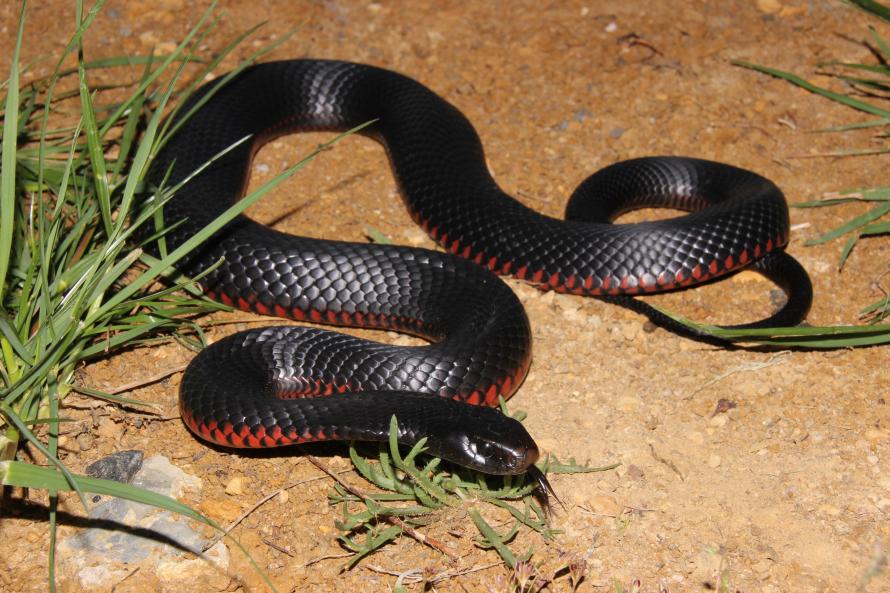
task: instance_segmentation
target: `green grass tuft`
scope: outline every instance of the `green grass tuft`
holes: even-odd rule
[[[255,28],[240,36],[211,60],[201,59],[196,50],[216,27],[215,2],[170,56],[125,56],[87,62],[81,42],[105,2],[99,0],[85,13],[82,0],[77,1],[74,33],[49,77],[22,83],[28,72],[20,67],[20,51],[25,36],[27,3],[23,1],[9,78],[0,87],[4,90],[0,166],[0,453],[0,484],[49,490],[50,500],[49,588],[55,590],[54,557],[57,493],[62,489],[75,491],[86,509],[85,491],[102,492],[133,499],[150,494],[120,484],[102,483],[72,474],[58,458],[59,410],[65,397],[72,391],[131,405],[140,403],[74,384],[74,372],[83,364],[164,336],[190,342],[196,316],[228,308],[201,297],[192,280],[180,278],[171,265],[235,216],[342,137],[335,138],[248,196],[178,249],[157,260],[144,252],[137,237],[139,228],[151,220],[177,187],[146,188],[144,179],[153,156],[174,130],[162,123],[174,100],[181,100]],[[137,83],[113,89],[128,92],[121,101],[105,102],[106,90],[91,83],[100,69],[124,67],[142,68]],[[206,519],[179,503],[149,497],[146,501],[210,524]],[[46,466],[15,461],[24,446],[31,447]],[[76,100],[80,118],[72,124],[60,123],[67,106]],[[261,49],[239,65],[237,72],[270,50],[272,46]],[[199,66],[191,84],[181,83],[190,64]],[[64,69],[60,66],[72,52],[77,56],[77,68]],[[151,195],[144,213],[136,207]]]
[[[394,417],[391,422],[389,444],[381,446],[374,461],[362,456],[354,446],[350,446],[350,459],[359,473],[376,491],[369,494],[337,483],[329,496],[330,503],[341,508],[341,519],[335,524],[343,533],[340,537],[341,544],[354,554],[344,568],[352,568],[364,557],[403,535],[407,529],[420,528],[434,522],[438,516],[450,509],[469,506],[467,512],[479,532],[476,545],[483,549],[494,549],[509,568],[515,569],[520,562],[529,561],[533,551],[528,550],[518,555],[510,548],[510,543],[523,528],[538,533],[545,540],[551,540],[557,532],[550,527],[546,511],[535,498],[535,484],[527,481],[524,476],[488,476],[423,455],[425,440],[421,440],[406,454],[402,456],[396,437],[398,433]],[[564,462],[549,458],[538,466],[543,473],[558,474],[588,473],[611,470],[618,466],[590,467],[571,460]],[[496,513],[501,521],[508,521],[511,525],[501,534],[483,516],[482,507]],[[391,521],[390,517],[397,517],[399,521]]]

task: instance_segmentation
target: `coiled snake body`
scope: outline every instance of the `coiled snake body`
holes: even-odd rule
[[[600,170],[581,185],[570,200],[565,221],[537,214],[504,193],[489,175],[478,134],[458,110],[419,83],[391,71],[345,62],[298,59],[249,67],[210,96],[211,83],[200,89],[181,113],[200,100],[207,100],[182,126],[151,166],[150,181],[173,185],[244,136],[252,136],[190,180],[164,208],[165,222],[176,225],[165,239],[172,250],[243,195],[253,152],[269,139],[298,130],[343,130],[376,119],[366,131],[384,143],[412,216],[438,243],[454,254],[405,247],[310,239],[282,234],[243,217],[229,225],[181,264],[184,271],[193,275],[223,260],[202,282],[208,295],[255,312],[333,324],[388,328],[426,337],[432,344],[420,347],[393,346],[308,327],[270,327],[239,333],[209,346],[188,366],[180,390],[181,413],[188,427],[207,440],[234,447],[266,447],[326,439],[386,440],[391,415],[399,420],[399,440],[408,444],[428,435],[430,453],[493,474],[520,473],[532,468],[539,451],[521,424],[491,408],[521,384],[530,362],[531,340],[528,320],[515,294],[489,270],[565,292],[594,295],[640,294],[696,284],[752,264],[790,288],[789,304],[761,325],[795,324],[804,317],[812,297],[806,272],[782,250],[789,238],[787,206],[781,193],[768,179],[738,168],[702,160],[670,157],[629,160]],[[648,204],[696,211],[681,218],[631,225],[609,224],[619,213]]]

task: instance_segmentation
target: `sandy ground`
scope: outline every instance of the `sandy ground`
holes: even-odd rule
[[[512,406],[528,411],[527,427],[545,451],[599,465],[621,463],[614,472],[553,478],[568,508],[554,519],[563,533],[552,543],[524,534],[516,549],[533,546],[536,560],[554,565],[564,553],[581,555],[590,567],[579,591],[605,591],[640,578],[644,591],[708,591],[725,581],[731,591],[890,591],[890,578],[882,568],[890,541],[890,386],[886,348],[824,352],[729,352],[693,343],[661,330],[645,331],[643,318],[595,300],[549,294],[509,280],[526,305],[536,339],[533,365]],[[817,83],[835,84],[815,73],[818,62],[873,60],[862,44],[871,21],[843,3],[814,0],[476,2],[373,2],[221,1],[226,17],[206,45],[217,49],[249,25],[268,19],[258,38],[234,52],[239,58],[301,24],[301,30],[272,54],[276,58],[311,56],[362,61],[402,71],[427,84],[465,112],[483,138],[492,171],[505,189],[539,211],[558,216],[570,191],[591,172],[617,160],[651,154],[683,154],[730,162],[773,178],[794,204],[836,189],[887,184],[888,157],[808,158],[838,148],[867,147],[874,142],[866,132],[837,135],[808,132],[864,118],[818,97],[728,63],[737,58],[802,73]],[[436,591],[502,591],[507,571],[493,553],[473,546],[471,520],[463,516],[431,529],[462,556],[457,564],[407,538],[341,574],[342,558],[317,559],[342,553],[327,500],[328,479],[301,485],[263,505],[233,532],[283,591],[390,591],[396,578],[373,570],[488,568],[437,583]],[[171,378],[127,394],[159,405],[163,419],[72,397],[62,459],[76,471],[112,451],[135,449],[165,455],[204,484],[182,498],[224,524],[284,483],[320,475],[297,451],[256,459],[206,448],[176,418],[177,373]],[[287,232],[364,241],[363,225],[372,225],[397,242],[433,247],[405,213],[382,148],[367,139],[351,139],[318,161],[251,212]],[[880,297],[889,260],[886,239],[862,242],[840,274],[835,267],[841,244],[807,247],[803,243],[862,210],[852,207],[792,211],[793,237],[789,250],[809,269],[817,293],[809,321],[814,324],[856,323],[858,309]],[[110,1],[89,35],[89,58],[169,48],[196,22],[201,8],[186,0]],[[43,494],[31,491],[30,502],[5,507],[0,532],[0,590],[17,592],[46,590],[47,523],[39,511]],[[769,313],[771,285],[751,273],[727,281],[650,300],[697,319],[728,324]],[[193,354],[178,345],[168,344],[115,356],[84,369],[79,380],[103,390],[184,365]],[[69,37],[74,14],[66,0],[31,3],[23,62],[57,54]],[[309,135],[276,141],[259,153],[253,181],[262,182],[326,136]],[[262,584],[236,551],[227,572],[193,582],[196,591],[262,591]],[[167,587],[155,571],[130,568],[126,579],[95,589],[141,592]],[[10,1],[0,6],[0,54],[9,56],[19,7]],[[77,579],[61,571],[62,590],[80,590]],[[214,338],[252,325],[244,321],[209,333]],[[323,458],[333,469],[347,469],[347,460],[335,455]],[[548,590],[570,591],[565,577]],[[34,67],[38,75],[52,66],[46,59]],[[225,491],[239,477],[241,493]],[[66,511],[81,513],[76,504],[66,500]],[[735,406],[718,412],[721,398]]]

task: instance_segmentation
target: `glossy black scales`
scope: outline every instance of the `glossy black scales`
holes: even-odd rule
[[[181,269],[193,275],[223,260],[202,282],[209,293],[223,301],[258,312],[334,324],[392,328],[429,338],[431,346],[395,347],[316,330],[272,328],[226,338],[200,354],[186,372],[180,394],[182,415],[193,430],[212,441],[239,446],[267,446],[330,438],[384,438],[392,411],[398,415],[402,440],[411,442],[427,430],[440,441],[434,451],[452,460],[493,473],[523,472],[538,454],[523,427],[498,412],[461,403],[492,404],[514,392],[527,371],[531,349],[530,325],[516,296],[489,269],[562,291],[589,294],[634,294],[694,284],[753,263],[779,257],[783,265],[757,264],[774,271],[789,266],[797,271],[789,306],[767,322],[798,322],[809,306],[809,281],[799,265],[780,251],[788,239],[787,205],[774,184],[748,171],[706,161],[676,158],[641,159],[611,166],[584,182],[570,202],[567,222],[537,214],[501,191],[488,172],[479,138],[468,121],[452,106],[416,81],[386,70],[346,62],[297,60],[249,67],[222,87],[206,84],[179,113],[207,98],[154,160],[148,181],[173,185],[234,144],[249,137],[188,182],[163,209],[166,223],[181,223],[166,236],[173,249],[237,200],[246,186],[250,160],[259,145],[277,136],[299,130],[344,130],[375,119],[366,132],[384,143],[411,214],[450,254],[396,246],[356,244],[288,236],[240,217],[189,257]],[[608,224],[620,211],[653,204],[701,210],[681,219],[638,225]]]

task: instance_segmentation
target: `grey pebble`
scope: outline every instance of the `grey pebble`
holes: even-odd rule
[[[108,479],[123,483],[130,483],[135,475],[142,467],[144,456],[143,452],[134,450],[116,452],[101,459],[100,459],[86,467],[85,473],[89,476],[97,478]]]

